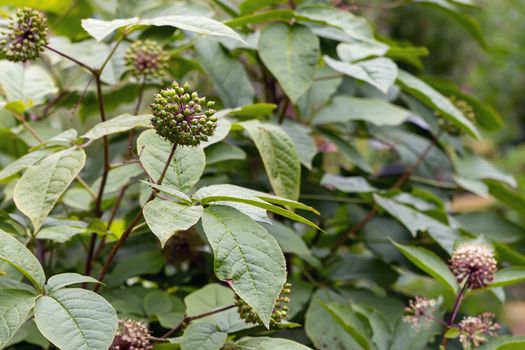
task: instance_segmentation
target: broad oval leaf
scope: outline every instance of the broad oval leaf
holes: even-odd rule
[[[42,290],[46,280],[44,272],[38,260],[25,246],[12,236],[4,231],[0,230],[0,261],[5,261],[26,277],[38,290]]]
[[[12,289],[0,289],[0,320],[2,320],[0,323],[0,349],[4,348],[22,325],[25,323],[35,303],[36,296],[28,291]]]
[[[454,105],[451,101],[422,80],[400,69],[398,77],[398,81],[402,89],[413,95],[430,107],[440,111],[442,116],[461,129],[475,138],[480,138],[479,132],[471,121],[464,116]]]
[[[324,55],[324,60],[327,64],[329,66],[336,71],[367,83],[375,87],[385,94],[386,94],[397,78],[398,72],[397,66],[390,58],[376,58],[356,63],[349,63],[336,60]]]
[[[244,43],[244,41],[241,36],[229,27],[222,23],[207,17],[178,15],[164,16],[148,19],[141,19],[137,17],[126,19],[116,19],[111,21],[107,21],[91,18],[82,20],[82,27],[93,37],[98,41],[102,40],[109,34],[118,29],[132,25],[172,26],[187,31],[213,36],[220,36],[230,38]]]
[[[409,260],[422,270],[445,285],[454,293],[456,293],[458,289],[458,285],[454,276],[445,263],[433,252],[427,249],[419,247],[413,247],[399,244],[395,242],[392,242],[405,256]]]
[[[34,64],[24,65],[3,60],[0,63],[0,85],[8,102],[18,101],[22,101],[24,105],[24,109],[43,103],[47,95],[56,93],[58,89],[50,75],[41,67]]]
[[[369,339],[370,337],[365,331],[364,323],[358,318],[354,310],[352,310],[351,306],[347,304],[331,303],[326,303],[319,301],[321,305],[334,319],[364,350],[368,350],[373,349]]]
[[[501,270],[496,273],[494,280],[488,287],[500,287],[522,282],[525,281],[525,267],[521,266],[513,266]]]
[[[74,284],[85,283],[101,283],[94,278],[89,276],[85,276],[77,273],[60,273],[62,274],[55,275],[49,278],[46,285],[50,293],[51,292]]]
[[[214,253],[215,261],[214,265],[216,274],[219,279],[228,282],[235,292],[254,309],[266,327],[268,327],[275,301],[286,280],[286,267],[284,257],[278,244],[270,233],[250,218],[233,208],[224,206],[212,206],[205,208],[202,220],[203,228]]]
[[[0,180],[5,179],[29,167],[35,163],[39,161],[50,154],[53,153],[53,149],[40,149],[33,152],[28,153],[12,162],[0,171]]]
[[[186,306],[186,314],[191,317],[216,309],[222,308],[233,304],[235,300],[235,294],[231,289],[219,284],[209,284],[185,297],[184,302]],[[236,309],[232,308],[192,322],[216,323],[220,329],[229,332],[235,332],[252,326],[241,319]]]
[[[195,45],[198,63],[202,66],[207,75],[213,82],[226,108],[232,108],[242,106],[253,102],[255,91],[244,67],[238,60],[232,57],[223,49],[218,40],[210,38],[200,38]],[[228,75],[223,73],[228,71]]]
[[[190,190],[194,184],[198,182],[204,170],[205,164],[205,155],[202,147],[189,147],[179,146],[175,153],[171,164],[169,167],[162,185],[169,185],[181,191],[186,192]],[[149,175],[156,181],[160,176],[171,151],[173,145],[156,134],[154,130],[143,131],[137,140],[137,151],[143,166]]]
[[[62,350],[106,350],[110,347],[117,328],[118,319],[115,310],[105,299],[97,294],[87,290],[78,288],[68,288],[57,290],[45,296],[41,296],[36,303],[34,313],[37,326],[40,331],[49,341]]]
[[[290,137],[280,128],[276,125],[259,123],[257,120],[241,123],[254,142],[260,154],[273,189],[276,195],[294,200],[298,199],[301,175],[300,161],[294,144]]]
[[[242,350],[266,350],[270,349],[275,350],[311,350],[311,348],[301,344],[288,339],[279,338],[261,337],[245,337],[235,343],[240,346]]]
[[[50,155],[39,162],[29,167],[17,183],[14,192],[14,201],[18,209],[28,217],[29,217],[34,227],[34,232],[38,232],[43,222],[55,205],[60,197],[66,190],[78,174],[85,164],[86,156],[84,150],[78,147],[74,147]]]
[[[192,350],[196,349],[205,350],[220,350],[226,341],[228,334],[220,329],[216,324],[203,322],[199,322],[195,323],[191,323],[186,329],[181,340],[181,350]]]
[[[335,96],[329,104],[322,108],[314,117],[314,124],[339,123],[343,123],[351,121],[365,121],[380,126],[387,125],[398,125],[404,122],[411,114],[409,111],[394,105],[385,100],[376,98],[358,98],[347,96]]]
[[[138,115],[124,114],[97,124],[90,130],[81,137],[90,139],[95,140],[107,135],[127,131],[133,129],[137,127],[149,127],[150,123],[151,115],[148,114],[144,115]]]
[[[295,105],[300,96],[304,94],[312,83],[319,54],[319,38],[308,28],[301,25],[295,25],[291,26],[283,23],[273,23],[264,28],[261,33],[258,45],[259,54],[266,67],[269,69],[276,78],[286,94]]]
[[[161,242],[161,246],[163,247],[169,239],[179,231],[186,230],[196,224],[202,215],[203,211],[202,206],[189,206],[161,199],[155,199],[144,206],[143,213],[144,217],[149,227]]]

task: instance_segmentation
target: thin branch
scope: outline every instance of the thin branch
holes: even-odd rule
[[[466,293],[469,287],[470,273],[466,278],[463,283],[464,283],[460,291],[457,296],[449,319],[446,324],[446,328],[445,331],[451,327],[453,325],[460,308],[462,302]],[[448,341],[448,338],[443,334],[441,345],[445,350]]]
[[[177,148],[177,144],[174,144],[167,160],[159,178],[157,181],[157,183],[159,186],[162,182],[165,176],[173,158],[176,150]]]
[[[47,45],[44,45],[45,48],[67,59],[84,68],[93,74],[95,73],[95,69],[80,61],[66,54]]]
[[[145,77],[143,76],[141,80],[141,83],[139,88],[139,92],[137,100],[134,111],[134,115],[138,115],[141,106],[145,85]],[[128,151],[128,158],[129,158],[132,152],[132,146],[134,135],[134,129],[130,129],[128,136],[128,143],[127,147]]]
[[[142,217],[143,212],[143,208],[141,208],[121,236],[117,242],[116,242],[106,260],[98,277],[98,281],[102,282],[110,268],[111,264],[117,253],[131,233]],[[175,153],[177,146],[178,145],[174,144],[159,178],[156,182],[159,186],[161,184],[164,178]],[[94,292],[98,292],[101,284],[96,284],[93,290]],[[153,191],[146,203],[150,201],[155,197],[155,193]]]
[[[401,176],[394,184],[390,189],[398,189],[406,183],[410,178],[419,165],[423,162],[437,143],[439,138],[444,130],[440,129],[436,135],[432,139],[427,146],[423,151],[418,157],[412,166],[406,169],[404,173]],[[331,252],[334,253],[340,247],[346,244],[348,240],[354,237],[368,222],[372,220],[379,211],[377,207],[373,207],[360,221],[355,224],[347,234],[342,235],[338,242],[332,247]]]
[[[237,306],[233,304],[231,305],[230,305],[213,310],[200,314],[193,316],[191,316],[185,315],[182,321],[176,326],[161,337],[161,339],[165,339],[176,333],[193,321],[199,319],[219,313],[233,308]]]
[[[286,112],[288,108],[290,101],[290,99],[286,97],[285,96],[285,100],[283,104],[282,109],[279,116],[278,123],[281,124],[284,122],[284,119],[286,115]]]
[[[119,194],[113,207],[107,224],[106,229],[109,230],[115,218],[119,208],[123,200],[123,198],[126,192],[129,187],[129,184],[125,184],[120,190]],[[106,237],[105,235],[101,240],[95,253],[92,260],[96,261],[100,255],[105,245]]]

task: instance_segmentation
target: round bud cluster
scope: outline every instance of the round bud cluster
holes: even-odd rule
[[[279,327],[282,321],[286,319],[287,315],[288,307],[287,305],[290,301],[289,296],[291,292],[291,284],[286,282],[282,289],[280,294],[277,298],[274,306],[270,321],[270,327]],[[263,324],[256,312],[253,310],[254,309],[236,295],[235,305],[238,307],[238,312],[240,317],[248,323]]]
[[[150,342],[150,334],[148,328],[143,323],[132,320],[118,320],[118,328],[112,344],[108,350],[149,350],[153,348]]]
[[[155,95],[154,101],[151,105],[153,116],[151,123],[158,135],[175,144],[179,145],[196,146],[205,141],[213,134],[217,126],[217,117],[214,115],[216,111],[210,108],[214,105],[213,101],[206,102],[206,97],[199,97],[198,92],[191,92],[187,82],[181,87],[177,82],[173,82],[172,87],[162,90]]]
[[[163,50],[161,45],[152,40],[145,40],[143,41],[139,40],[134,42],[126,51],[125,60],[127,67],[133,76],[139,80],[150,80],[155,78],[159,78],[166,73],[169,57],[168,53]]]
[[[465,281],[468,283],[467,287],[473,289],[483,288],[492,282],[497,271],[497,263],[492,249],[484,245],[466,242],[460,245],[455,249],[450,260],[450,268],[457,280],[461,283]]]
[[[7,32],[2,32],[0,41],[1,51],[2,55],[10,61],[19,62],[17,61],[25,62],[37,58],[48,42],[48,35],[47,20],[44,14],[39,11],[26,7],[17,9],[16,18],[11,18]]]
[[[495,315],[487,312],[479,316],[475,317],[472,316],[464,317],[459,324],[459,339],[464,348],[468,350],[469,349],[480,346],[488,341],[488,336],[495,336],[497,331],[501,326],[497,323],[493,322]]]
[[[405,316],[404,315],[403,320],[408,323],[411,323],[416,330],[421,326],[425,328],[428,328],[432,322],[433,317],[433,313],[436,311],[437,301],[433,299],[429,299],[424,297],[416,296],[415,299],[409,300],[409,306],[404,309],[409,314]]]

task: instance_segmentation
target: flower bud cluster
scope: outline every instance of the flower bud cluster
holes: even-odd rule
[[[125,59],[128,71],[136,78],[140,80],[144,79],[145,81],[160,77],[165,74],[168,64],[169,56],[167,52],[163,50],[162,46],[152,40],[143,40],[145,41],[138,40],[131,45],[126,52]]]
[[[454,250],[450,262],[450,269],[460,284],[467,280],[468,286],[466,287],[473,289],[483,288],[492,282],[497,271],[497,263],[492,249],[487,246],[475,243],[466,242],[460,245]]]
[[[501,328],[499,324],[493,321],[495,315],[487,312],[479,316],[475,317],[472,316],[464,317],[459,324],[459,339],[465,350],[469,350],[473,347],[477,347],[482,344],[486,343],[488,340],[488,336],[495,336],[498,329]]]
[[[42,12],[26,7],[17,9],[16,18],[11,18],[7,32],[2,32],[0,42],[1,52],[8,60],[16,62],[25,62],[37,58],[44,49],[44,47],[48,42],[48,28],[46,16]]]
[[[153,116],[151,122],[158,135],[164,138],[174,144],[190,146],[196,146],[205,141],[213,134],[217,126],[217,117],[214,115],[216,111],[210,108],[214,105],[213,101],[206,101],[206,97],[199,97],[198,92],[191,92],[188,82],[181,86],[177,82],[173,82],[171,88],[164,89],[155,95],[154,101],[151,105]]]
[[[108,350],[149,350],[153,348],[150,342],[150,334],[148,328],[143,323],[133,320],[118,320],[118,328],[112,344]]]
[[[432,322],[433,313],[436,311],[437,301],[433,299],[429,299],[421,296],[416,296],[415,299],[409,300],[409,306],[404,309],[409,315],[404,316],[403,320],[408,323],[411,323],[415,329],[418,329],[420,326],[424,328],[428,328]]]
[[[276,300],[271,317],[270,324],[271,327],[278,327],[285,318],[286,320],[288,308],[287,304],[290,302],[289,296],[291,292],[291,283],[285,283],[285,284]],[[238,307],[238,312],[241,318],[245,320],[247,323],[262,324],[262,322],[257,314],[253,309],[253,308],[237,296],[236,297],[235,305]]]

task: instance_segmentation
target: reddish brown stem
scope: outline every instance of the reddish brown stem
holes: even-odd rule
[[[142,217],[143,210],[142,208],[133,219],[121,236],[117,242],[116,242],[106,260],[98,277],[98,279],[101,283],[103,281],[117,253],[131,233]],[[157,182],[158,185],[162,184],[164,178],[170,165],[178,145],[174,144],[163,169],[159,178]],[[97,293],[101,285],[100,284],[96,284],[93,291]],[[151,201],[155,196],[153,192],[148,199],[147,202]]]
[[[230,305],[206,312],[198,315],[192,316],[185,315],[182,321],[175,327],[162,336],[161,339],[164,339],[169,337],[174,334],[175,334],[182,329],[182,327],[186,326],[193,321],[199,319],[219,313],[233,308],[236,306],[232,304],[233,305]]]

